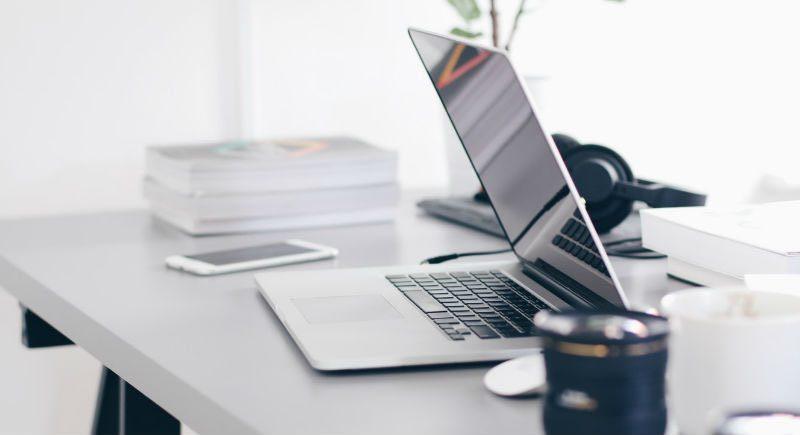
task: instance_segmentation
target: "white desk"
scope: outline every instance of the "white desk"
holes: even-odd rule
[[[450,434],[540,434],[540,401],[501,399],[484,390],[481,380],[489,365],[390,370],[345,374],[322,374],[311,369],[253,284],[252,272],[202,278],[166,269],[162,260],[169,254],[198,252],[264,243],[289,238],[301,238],[339,248],[342,254],[335,260],[292,266],[296,268],[326,268],[418,263],[423,258],[443,253],[495,249],[505,245],[502,240],[419,214],[413,207],[413,195],[406,195],[396,223],[272,233],[194,238],[185,235],[139,211],[0,221],[0,285],[40,316],[182,422],[201,434]],[[686,286],[666,278],[664,261],[619,260],[614,263],[633,304],[654,304],[667,291]]]

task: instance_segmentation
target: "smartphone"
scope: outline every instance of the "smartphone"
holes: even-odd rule
[[[166,265],[171,268],[188,272],[193,274],[206,276],[269,267],[326,259],[335,257],[338,253],[337,249],[299,240],[288,240],[279,243],[192,255],[173,255],[166,258]]]

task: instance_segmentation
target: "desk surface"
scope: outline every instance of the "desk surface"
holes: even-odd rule
[[[313,371],[257,291],[250,272],[202,278],[166,269],[162,261],[169,254],[211,251],[299,237],[341,249],[339,259],[289,267],[296,269],[414,264],[427,257],[444,253],[495,249],[505,245],[502,240],[418,214],[413,205],[414,194],[405,196],[395,223],[257,234],[192,238],[150,217],[146,210],[0,221],[0,285],[87,351],[198,433],[257,434],[490,434],[540,434],[540,401],[501,399],[484,390],[481,380],[489,365],[387,370],[342,374],[325,374]],[[664,261],[618,260],[616,268],[631,301],[638,306],[653,306],[664,293],[684,286],[666,278]]]

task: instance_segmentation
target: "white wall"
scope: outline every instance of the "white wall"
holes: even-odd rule
[[[141,205],[138,183],[142,173],[143,145],[151,143],[216,139],[235,135],[238,127],[236,94],[228,90],[232,72],[228,45],[229,2],[214,0],[127,1],[123,0],[5,0],[0,3],[0,193],[0,215],[105,209]]]
[[[288,2],[253,0],[252,5],[255,111],[254,135],[269,136],[338,133],[353,133],[382,146],[400,150],[400,178],[406,186],[444,185],[442,139],[444,114],[411,46],[406,30],[410,24],[437,29],[448,22],[451,13],[445,1],[417,0],[395,1],[353,0],[342,2],[311,0]]]
[[[272,136],[350,133],[401,151],[401,180],[407,187],[445,184],[442,112],[405,35],[405,26],[412,25],[444,31],[459,21],[442,0],[351,0],[347,1],[205,0],[198,1],[6,0],[0,4],[0,199],[0,216],[141,206],[138,184],[142,171],[142,150],[145,144],[219,139],[241,135]],[[761,173],[774,172],[800,183],[794,165],[799,66],[793,54],[800,30],[792,21],[798,11],[794,3],[779,0],[627,1],[621,4],[600,0],[541,0],[533,13],[525,17],[513,53],[523,72],[548,74],[544,108],[552,128],[576,134],[581,140],[611,144],[630,160],[638,174],[709,191],[720,202],[743,200]],[[250,62],[240,65],[241,53]]]
[[[582,140],[612,145],[630,161],[637,174],[710,192],[712,202],[742,201],[763,172],[773,172],[799,182],[792,159],[798,157],[795,120],[798,115],[800,64],[793,54],[800,30],[793,22],[800,8],[783,0],[627,1],[621,4],[599,0],[548,0],[528,2],[537,10],[525,17],[512,54],[524,73],[547,74],[545,110],[552,129],[573,133]],[[440,1],[414,0],[400,2],[353,0],[344,3],[315,0],[284,2],[253,0],[256,135],[292,135],[343,131],[359,134],[377,143],[402,150],[401,176],[406,186],[443,183],[441,112],[403,30],[408,24],[445,31],[459,20]],[[498,2],[502,6],[515,6],[515,2]]]

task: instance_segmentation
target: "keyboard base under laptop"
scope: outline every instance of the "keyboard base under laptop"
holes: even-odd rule
[[[537,335],[531,320],[538,311],[548,309],[547,305],[499,271],[484,271],[480,272],[422,273],[406,275],[387,275],[387,279],[422,311],[452,340],[464,340],[466,335],[474,335],[482,339],[528,337]]]

